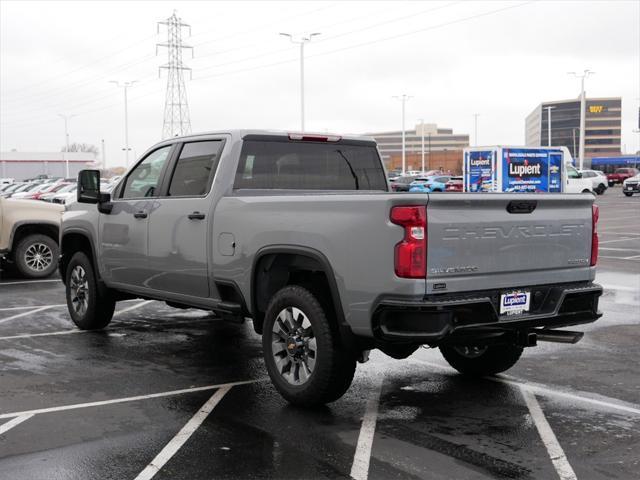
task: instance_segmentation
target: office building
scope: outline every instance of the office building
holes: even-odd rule
[[[437,124],[417,124],[414,130],[405,131],[405,151],[407,158],[410,154],[412,159],[417,155],[421,157],[423,134],[424,127],[424,143],[425,157],[428,158],[430,152],[459,151],[468,146],[469,146],[469,134],[454,134],[452,129],[444,128],[438,128]],[[394,131],[371,133],[365,134],[375,138],[383,160],[387,165],[388,169],[392,158],[402,154],[402,130]],[[416,165],[417,170],[422,166]]]
[[[527,146],[564,146],[568,148],[574,158],[578,158],[580,139],[580,99],[543,102],[539,105],[525,118],[525,141]],[[605,98],[586,98],[585,133],[585,160],[598,156],[613,156],[621,154],[621,97],[609,97]],[[548,112],[547,107],[551,107],[550,113],[551,119],[551,140],[549,144]]]
[[[69,177],[76,177],[80,170],[90,168],[97,168],[95,155],[93,153],[81,152],[71,152],[67,153],[59,152],[21,152],[12,151],[8,152],[0,152],[0,178],[12,178],[18,181],[38,176],[44,174],[53,177],[66,177],[66,161],[68,158],[69,166]]]

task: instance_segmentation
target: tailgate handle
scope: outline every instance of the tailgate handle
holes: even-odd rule
[[[507,206],[507,211],[512,214],[527,214],[532,213],[535,209],[537,205],[537,201],[533,200],[511,200]]]

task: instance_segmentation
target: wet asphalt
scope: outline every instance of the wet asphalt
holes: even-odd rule
[[[263,478],[318,479],[350,478],[355,459],[369,461],[368,469],[355,471],[355,478],[388,479],[486,479],[560,479],[558,461],[566,461],[576,479],[635,479],[640,477],[640,251],[640,196],[625,198],[617,186],[596,200],[601,208],[599,281],[606,288],[600,304],[604,317],[583,329],[586,337],[577,345],[545,344],[526,350],[520,362],[505,374],[489,379],[470,380],[452,371],[436,350],[421,349],[406,360],[395,361],[376,351],[367,364],[359,365],[353,385],[343,398],[321,409],[307,410],[289,406],[267,381],[260,340],[249,325],[229,324],[204,311],[173,309],[160,302],[129,301],[119,303],[112,325],[101,333],[75,331],[66,311],[63,286],[59,281],[33,282],[5,275],[0,282],[0,433],[0,479],[135,479],[178,434],[221,387],[227,392],[181,447],[169,454],[153,472],[155,479]],[[525,392],[532,392],[563,456],[559,460],[537,429],[538,421],[524,399]],[[356,445],[367,435],[363,420],[372,416],[376,419],[372,440],[364,457]]]

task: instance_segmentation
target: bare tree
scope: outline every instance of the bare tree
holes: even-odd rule
[[[68,152],[83,152],[92,153],[96,155],[99,153],[98,147],[92,144],[82,143],[73,143],[69,145]],[[66,146],[63,146],[61,150],[63,152],[67,151]]]

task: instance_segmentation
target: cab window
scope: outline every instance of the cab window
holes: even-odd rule
[[[156,196],[159,185],[161,173],[168,159],[172,146],[170,145],[156,150],[151,153],[131,171],[126,180],[121,198],[126,199],[150,197]]]

